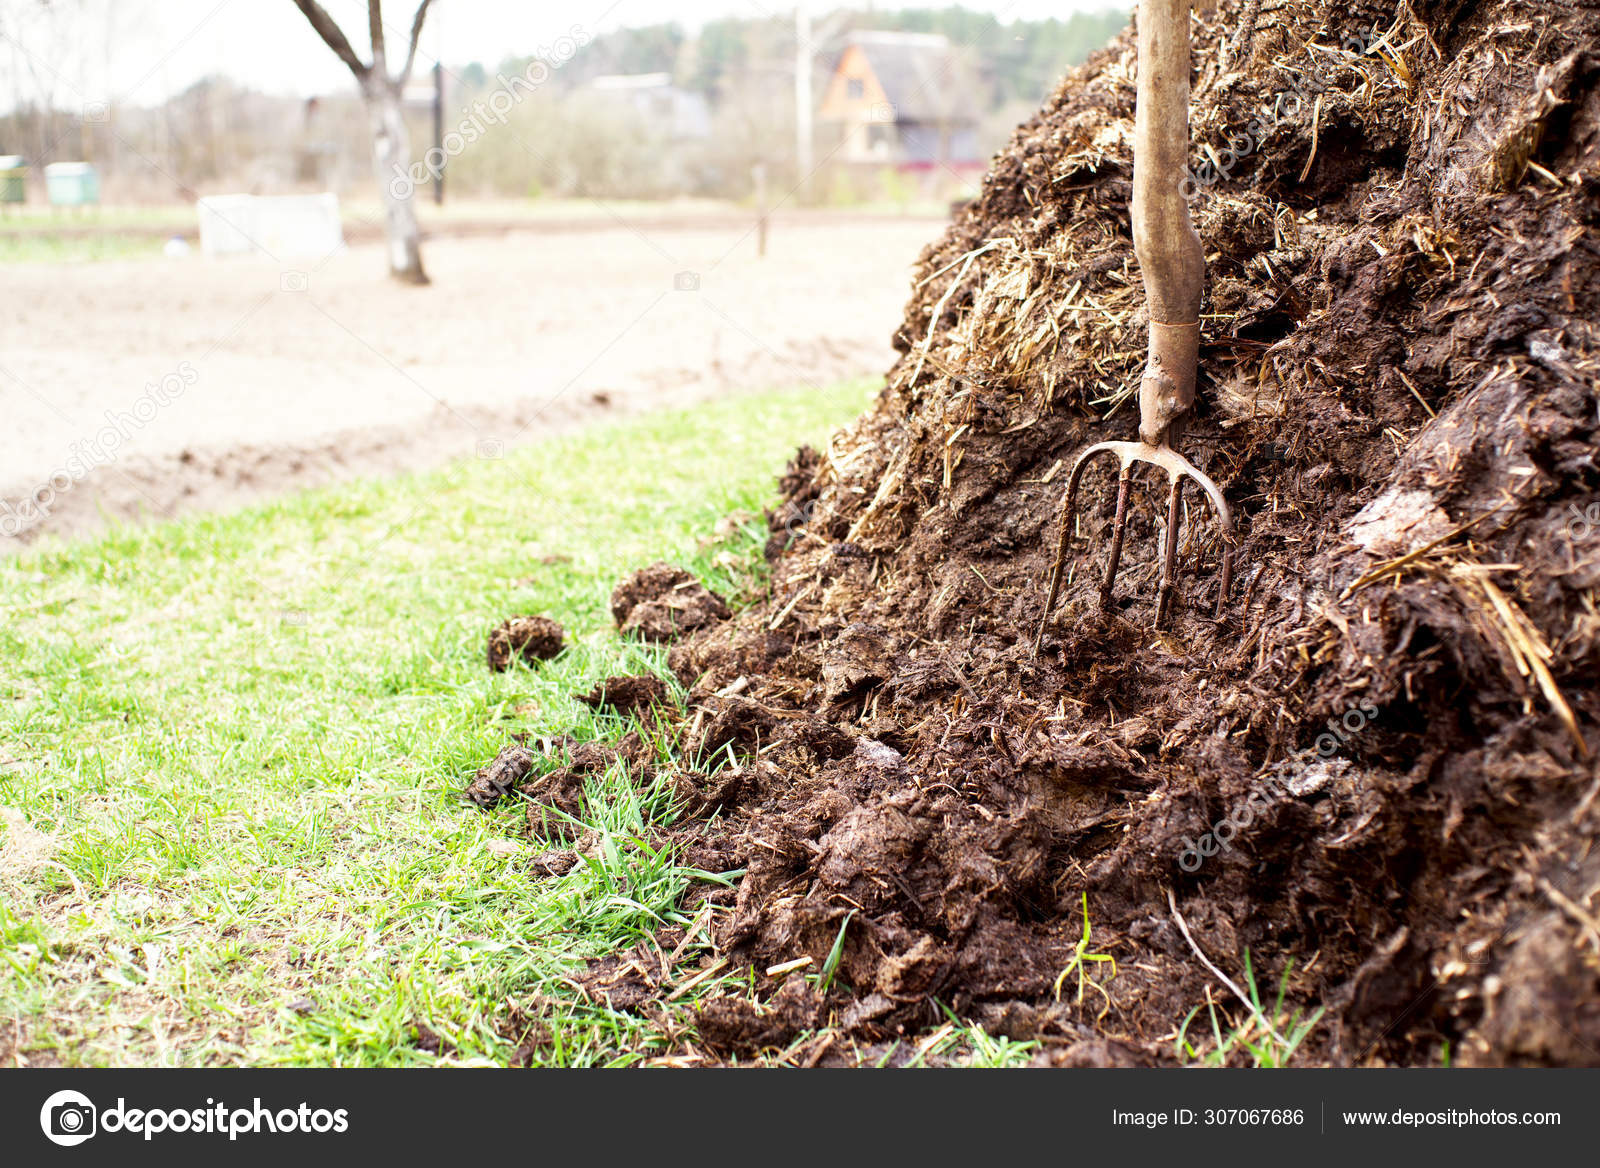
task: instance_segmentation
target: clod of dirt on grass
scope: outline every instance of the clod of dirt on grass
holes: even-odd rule
[[[614,747],[593,741],[578,743],[566,738],[550,755],[558,761],[564,754],[566,761],[545,773],[530,777],[517,790],[527,804],[527,816],[530,833],[537,838],[570,841],[582,836],[585,830],[576,821],[582,817],[586,808],[586,789],[590,780],[619,765],[625,769],[630,781],[639,787],[648,784],[653,778],[654,747],[636,731],[631,731]]]
[[[564,649],[565,631],[558,622],[545,616],[530,615],[510,618],[490,631],[487,642],[487,658],[489,669],[501,673],[509,668],[514,658],[519,658],[530,665],[556,658]]]
[[[442,1057],[448,1056],[455,1053],[455,1045],[439,1034],[423,1021],[417,1021],[412,1024],[413,1043],[417,1050]]]
[[[552,1029],[540,1019],[528,1017],[524,1012],[516,1012],[508,1022],[517,1038],[517,1045],[507,1064],[511,1069],[527,1068],[545,1051],[554,1045],[555,1038]]]
[[[690,573],[681,567],[659,562],[633,573],[616,586],[611,598],[611,611],[620,631],[635,633],[647,641],[657,643],[672,641],[686,634],[727,620],[731,613],[724,599],[706,588]]]
[[[519,743],[511,743],[504,746],[494,759],[479,770],[462,794],[465,799],[485,808],[492,807],[519,785],[533,769],[537,760],[534,753]]]
[[[586,968],[574,975],[571,982],[584,998],[614,1011],[634,1012],[655,1000],[664,983],[658,956],[648,945],[642,943],[620,954],[609,955],[589,963]]]
[[[526,803],[529,831],[535,838],[569,841],[584,833],[576,822],[585,812],[587,782],[617,765],[624,766],[632,781],[641,786],[653,779],[654,746],[633,730],[614,746],[595,741],[579,741],[568,735],[509,742],[490,763],[480,769],[462,794],[466,800],[488,810],[513,793]]]
[[[745,998],[727,996],[711,998],[700,1005],[696,1013],[696,1026],[701,1039],[711,1051],[728,1054],[751,1054],[763,1049],[783,1046],[800,1033],[818,1027],[823,1015],[823,996],[802,978],[789,978],[767,1003],[759,1004]]]
[[[593,709],[627,716],[646,717],[656,708],[667,704],[669,692],[666,684],[661,678],[648,674],[611,677],[597,684],[590,692],[576,696],[578,700]]]
[[[531,858],[528,871],[536,878],[555,878],[567,875],[581,863],[581,858],[577,852],[561,849],[549,849]]]
[[[728,768],[711,775],[689,770],[679,770],[674,776],[675,792],[683,804],[684,813],[690,816],[705,816],[733,805],[744,786],[745,776],[743,770]]]

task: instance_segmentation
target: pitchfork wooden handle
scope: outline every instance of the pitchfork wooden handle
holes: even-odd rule
[[[1131,216],[1135,250],[1142,272],[1150,321],[1147,365],[1139,385],[1140,437],[1151,446],[1165,444],[1170,427],[1193,407],[1198,356],[1199,316],[1206,272],[1204,252],[1181,189],[1190,141],[1188,126],[1191,0],[1142,0],[1138,14],[1138,75]]]

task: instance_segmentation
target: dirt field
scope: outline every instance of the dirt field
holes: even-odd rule
[[[389,284],[379,247],[363,242],[321,263],[179,260],[13,265],[7,271],[11,329],[0,365],[0,396],[8,422],[0,432],[0,550],[15,550],[43,533],[83,533],[111,517],[161,516],[227,507],[299,487],[477,454],[483,458],[593,417],[796,383],[819,386],[887,369],[915,255],[942,228],[929,219],[825,220],[812,216],[777,220],[766,259],[757,259],[754,235],[738,220],[539,229],[431,240],[424,255],[435,284],[421,291]],[[17,509],[21,500],[36,496],[40,507]]]

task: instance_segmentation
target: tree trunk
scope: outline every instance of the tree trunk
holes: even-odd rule
[[[420,258],[420,232],[412,200],[416,186],[409,176],[411,162],[409,139],[402,112],[399,86],[379,80],[366,87],[364,95],[373,137],[373,155],[374,169],[385,210],[386,236],[391,277],[405,282],[420,285],[429,283]]]

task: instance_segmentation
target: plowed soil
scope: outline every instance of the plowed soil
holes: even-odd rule
[[[424,257],[435,283],[425,291],[385,280],[382,247],[362,242],[325,259],[288,259],[284,265],[247,257],[8,263],[5,350],[0,371],[0,556],[17,553],[41,535],[89,535],[114,520],[140,521],[232,509],[313,486],[431,466],[462,457],[496,458],[521,445],[611,419],[809,382],[820,387],[882,371],[902,299],[906,272],[939,220],[811,212],[774,219],[768,255],[757,257],[753,221],[693,214],[646,217],[592,206],[594,223],[514,225],[499,238],[429,238]],[[152,383],[169,402],[153,413]]]
[[[1088,477],[1062,597],[1034,656],[1068,462],[1087,442],[1131,437],[1146,325],[1128,224],[1135,61],[1131,32],[1071,76],[993,163],[981,195],[921,257],[887,383],[875,409],[788,468],[773,526],[771,598],[676,644],[670,662],[691,693],[680,731],[685,760],[732,747],[740,767],[722,773],[677,832],[691,864],[746,873],[715,928],[722,951],[756,969],[754,1000],[718,999],[700,1011],[697,1044],[739,1056],[816,1029],[871,1044],[942,1022],[941,1004],[997,1033],[1042,1040],[1045,1062],[1175,1062],[1175,1027],[1209,995],[1237,1022],[1246,1015],[1205,962],[1243,984],[1247,963],[1266,1001],[1284,985],[1285,1011],[1326,1009],[1296,1061],[1352,1066],[1465,1064],[1600,1064],[1599,742],[1600,469],[1595,466],[1600,269],[1600,8],[1550,0],[1414,0],[1409,4],[1219,3],[1197,5],[1193,105],[1195,216],[1210,262],[1198,408],[1181,445],[1225,490],[1241,529],[1240,575],[1218,619],[1215,526],[1190,500],[1179,603],[1164,629],[1152,626],[1161,483],[1137,495],[1113,610],[1098,608],[1112,478],[1102,467]],[[808,956],[819,972],[842,934],[842,954],[831,982],[763,972]],[[1083,967],[1103,993],[1070,974],[1087,906],[1100,963]]]

